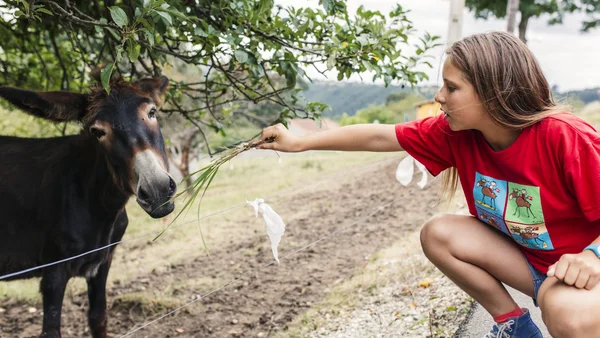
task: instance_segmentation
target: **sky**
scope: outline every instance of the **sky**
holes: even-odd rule
[[[538,60],[550,84],[558,86],[560,91],[577,90],[594,87],[600,87],[600,28],[587,33],[581,33],[580,30],[584,15],[578,14],[570,14],[565,17],[563,25],[547,26],[548,17],[530,19],[527,32],[528,45]],[[350,13],[354,13],[359,6],[363,5],[366,9],[378,10],[387,15],[399,2],[404,9],[412,11],[407,15],[417,31],[417,36],[421,36],[425,32],[439,36],[446,42],[450,9],[450,0],[347,0],[348,9]],[[506,20],[490,19],[486,20],[474,18],[473,14],[464,8],[462,34],[463,36],[495,30],[506,30]],[[425,70],[431,79],[423,84],[441,85],[441,59],[443,55],[443,47],[432,50],[432,55],[436,56],[436,61],[432,62],[434,69]],[[318,0],[275,0],[275,4],[298,7],[318,7]],[[307,70],[308,74],[315,79],[325,79],[318,73]],[[335,77],[332,73],[327,79],[335,81]]]

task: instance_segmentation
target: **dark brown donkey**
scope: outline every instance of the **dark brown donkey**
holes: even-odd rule
[[[0,137],[0,253],[0,276],[74,256],[121,240],[128,223],[125,206],[130,197],[135,193],[139,205],[152,217],[159,218],[168,214],[175,208],[172,199],[177,186],[169,174],[163,138],[155,116],[168,84],[168,78],[161,77],[130,83],[119,80],[112,82],[109,96],[100,86],[94,87],[88,95],[68,92],[36,92],[0,86],[0,96],[27,113],[54,121],[81,121],[83,128],[79,135],[44,139]],[[105,286],[115,246],[73,260],[18,276],[12,279],[42,277],[40,287],[43,298],[43,325],[41,337],[60,337],[61,311],[65,288],[69,279],[78,276],[85,277],[88,287],[89,308],[88,319],[93,337],[106,337],[107,312]]]

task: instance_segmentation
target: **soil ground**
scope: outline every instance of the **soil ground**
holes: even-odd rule
[[[417,231],[424,221],[437,211],[439,179],[421,190],[414,183],[405,188],[396,181],[394,175],[398,160],[385,162],[339,177],[334,176],[318,185],[276,198],[270,204],[286,221],[286,232],[279,246],[280,264],[267,265],[273,258],[262,220],[254,217],[251,207],[231,212],[217,225],[226,238],[218,247],[210,247],[210,257],[197,245],[197,255],[190,255],[125,281],[113,275],[108,287],[110,336],[118,337],[187,302],[198,299],[195,303],[133,334],[134,337],[267,337],[284,332],[290,322],[324,298],[331,287],[350,277],[369,262],[371,255],[389,246],[410,231]],[[5,337],[33,337],[40,333],[42,316],[39,303],[8,298],[0,301],[0,336]],[[89,337],[86,320],[87,300],[85,291],[68,293],[65,297],[62,319],[63,337]],[[118,246],[113,265],[130,264],[143,267],[147,262],[139,261],[147,249],[153,245],[151,241],[135,241]],[[335,231],[333,235],[289,257],[291,253]],[[199,299],[203,295],[224,285],[223,289]],[[185,231],[198,236],[193,225]]]

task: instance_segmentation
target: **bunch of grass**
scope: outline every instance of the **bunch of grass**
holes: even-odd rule
[[[190,208],[199,196],[199,203],[197,213],[198,221],[200,217],[200,208],[202,200],[206,192],[222,165],[228,162],[240,154],[246,151],[257,147],[264,143],[269,143],[274,141],[274,138],[267,138],[263,140],[257,140],[246,143],[242,143],[226,152],[220,157],[214,159],[206,166],[198,170],[183,178],[182,182],[186,181],[189,178],[199,174],[198,178],[195,178],[191,186],[175,195],[172,199],[176,199],[192,190],[191,195],[184,200],[185,204],[168,226],[159,233],[154,239],[155,240],[161,236],[179,217],[182,213]],[[205,248],[207,248],[204,238],[201,231],[202,242]]]

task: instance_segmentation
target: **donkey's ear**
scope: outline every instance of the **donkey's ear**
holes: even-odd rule
[[[168,78],[164,76],[161,76],[157,78],[148,78],[139,80],[134,83],[134,85],[138,86],[141,90],[149,94],[158,106],[162,106],[163,102],[164,95],[167,90],[169,82]]]
[[[8,87],[0,86],[0,98],[4,98],[10,103],[22,110],[32,115],[46,119],[60,122],[80,120],[85,114],[88,104],[87,95],[63,91],[43,92],[38,92]]]

